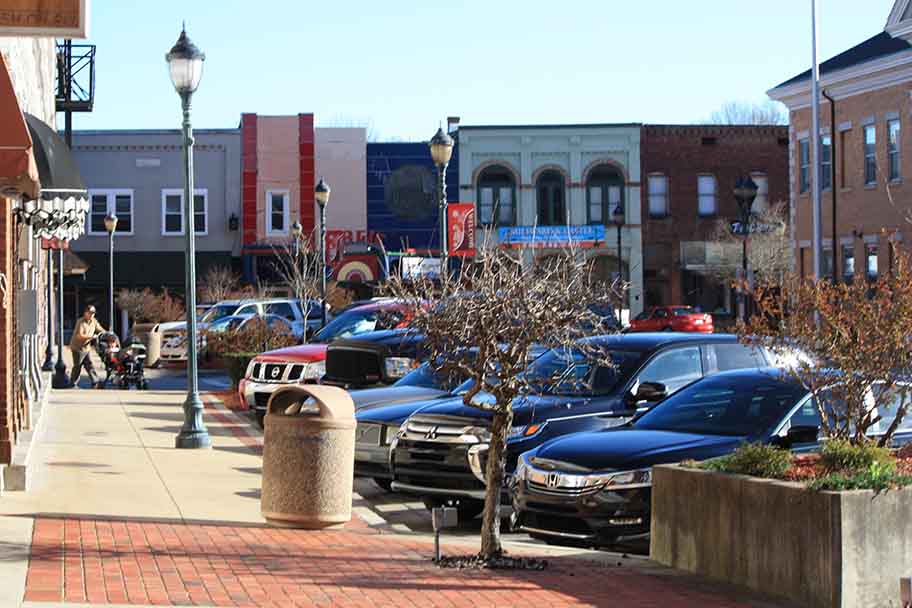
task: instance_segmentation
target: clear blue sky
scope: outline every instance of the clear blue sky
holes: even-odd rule
[[[447,115],[460,115],[464,124],[493,124],[619,122],[692,123],[706,118],[728,100],[763,101],[767,89],[810,66],[810,0],[698,0],[568,0],[559,4],[542,0],[460,0],[447,2],[410,0],[257,0],[92,0],[91,41],[98,45],[95,112],[75,116],[74,128],[171,128],[179,125],[179,100],[170,85],[164,59],[185,18],[190,37],[208,54],[202,83],[194,99],[194,124],[198,127],[236,127],[242,112],[269,114],[315,113],[318,125],[348,120],[371,123],[379,138],[427,139]],[[881,31],[893,0],[822,0],[820,59],[827,58]]]

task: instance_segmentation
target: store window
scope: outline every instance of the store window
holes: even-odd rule
[[[513,174],[503,166],[493,165],[484,169],[479,177],[478,184],[478,201],[477,208],[478,218],[481,225],[489,226],[493,225],[508,226],[514,225],[516,221],[515,198],[516,186]]]

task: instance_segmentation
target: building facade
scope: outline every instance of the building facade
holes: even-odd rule
[[[607,280],[615,278],[620,267],[624,280],[629,282],[629,314],[636,315],[643,309],[643,274],[641,218],[641,127],[638,123],[593,125],[461,126],[458,131],[459,181],[459,200],[475,203],[480,243],[490,238],[502,246],[522,246],[528,263],[537,263],[553,253],[553,247],[577,242],[584,245],[598,275]],[[621,209],[624,221],[620,229],[620,249],[615,221],[615,209]]]
[[[724,278],[741,266],[742,251],[736,241],[719,241],[719,232],[727,222],[739,219],[739,211],[733,192],[737,178],[750,175],[759,187],[752,211],[759,212],[771,204],[788,201],[788,128],[784,126],[644,125],[641,140],[641,158],[644,193],[641,211],[643,219],[643,253],[645,302],[647,306],[679,304],[699,306],[703,311],[723,315],[733,315],[736,301],[730,281]]]
[[[66,287],[68,320],[89,303],[95,305],[103,322],[108,319],[109,239],[103,219],[110,212],[118,218],[114,239],[114,289],[155,287],[183,293],[185,286],[184,170],[181,133],[177,130],[112,130],[108,131],[75,131],[73,137],[73,151],[89,193],[90,208],[85,235],[71,247],[89,266],[85,276],[69,278]],[[195,165],[194,226],[196,238],[198,276],[203,277],[212,266],[232,267],[241,250],[240,216],[241,212],[240,177],[241,140],[239,129],[195,130],[194,161]]]
[[[904,137],[912,116],[912,1],[898,0],[890,12],[884,31],[820,64],[822,98],[820,102],[820,165],[822,241],[821,274],[841,280],[851,280],[860,277],[874,278],[891,267],[893,258],[891,241],[908,243],[912,235],[912,191],[904,184],[912,175],[912,138]],[[796,267],[805,276],[813,276],[813,221],[811,173],[815,164],[811,149],[811,80],[809,70],[784,82],[769,91],[769,96],[786,104],[790,112],[790,146],[789,153],[791,214]]]

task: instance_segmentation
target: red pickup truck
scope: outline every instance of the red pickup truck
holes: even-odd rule
[[[650,308],[640,314],[631,321],[629,331],[634,332],[654,332],[663,331],[713,333],[714,328],[712,315],[697,312],[691,306],[661,306]]]

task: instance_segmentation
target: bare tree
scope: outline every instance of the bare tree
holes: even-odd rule
[[[126,311],[133,322],[167,322],[181,320],[184,316],[184,305],[181,299],[173,297],[167,289],[158,294],[154,293],[151,289],[147,288],[141,291],[122,289],[117,296],[117,306]]]
[[[320,263],[318,254],[314,251],[309,238],[301,238],[291,245],[287,243],[277,246],[273,246],[274,258],[274,269],[283,282],[291,291],[293,297],[299,301],[306,316],[311,302],[318,298],[320,291]]]
[[[723,104],[721,108],[710,115],[709,123],[721,125],[786,125],[790,122],[787,110],[783,104],[769,99],[761,103],[756,103],[740,101],[731,101]]]
[[[748,236],[747,258],[754,275],[759,280],[781,280],[792,270],[793,252],[788,230],[788,205],[784,202],[778,202],[754,214],[752,223],[757,229]],[[720,243],[723,247],[741,248],[744,237],[732,234],[729,222],[721,219],[717,224],[711,237],[712,242]],[[738,278],[737,267],[729,264],[711,267],[712,273],[723,281],[734,281]]]
[[[489,441],[485,479],[486,489],[479,558],[485,563],[502,555],[500,532],[500,496],[504,479],[506,440],[513,422],[513,400],[522,395],[539,392],[545,384],[556,382],[557,378],[534,378],[524,374],[531,347],[538,345],[567,350],[568,366],[574,355],[582,353],[592,365],[613,366],[610,358],[591,343],[578,340],[604,321],[595,311],[597,307],[615,307],[622,295],[617,285],[596,282],[584,257],[578,249],[568,249],[548,258],[548,263],[531,268],[523,265],[521,256],[487,244],[480,247],[474,263],[464,265],[461,272],[454,274],[445,273],[439,280],[421,278],[409,280],[393,276],[387,286],[388,293],[407,302],[415,311],[411,326],[426,336],[428,361],[434,361],[439,373],[459,375],[474,380],[474,387],[462,396],[466,405],[490,413],[492,420],[490,429],[483,432]],[[554,373],[558,375],[567,372],[565,368]]]
[[[203,279],[203,284],[198,287],[199,297],[202,302],[211,302],[213,303],[228,299],[236,295],[240,289],[241,277],[229,268],[224,266],[216,266],[209,269]]]

